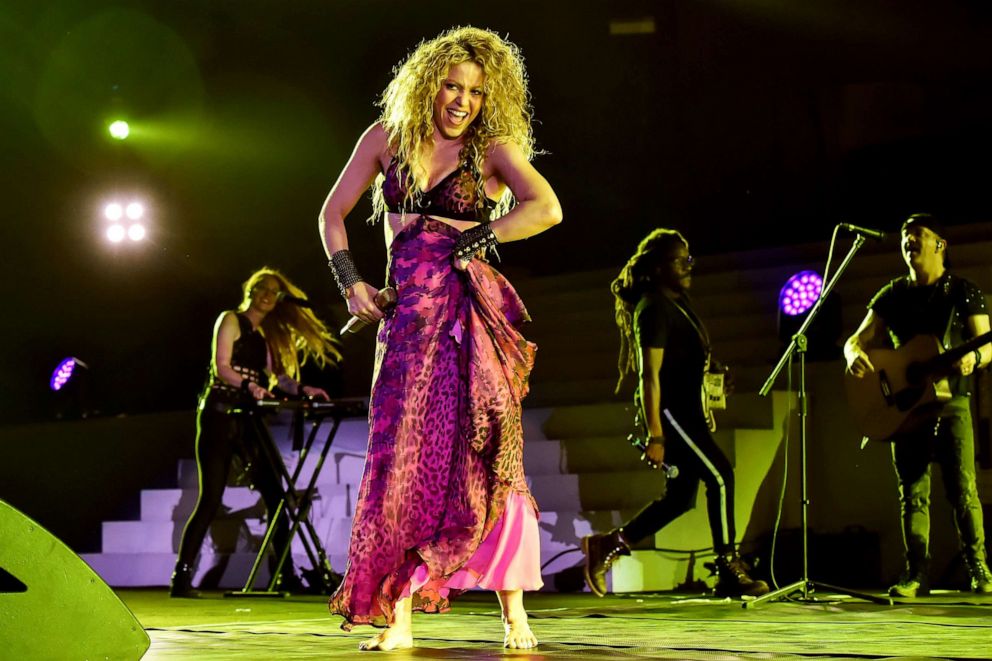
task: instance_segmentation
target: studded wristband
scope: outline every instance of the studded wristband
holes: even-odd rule
[[[363,280],[353,260],[349,250],[340,250],[332,254],[328,263],[342,296],[347,297],[347,292],[348,288]]]
[[[461,233],[455,244],[454,251],[455,257],[459,259],[470,259],[481,250],[497,245],[499,242],[490,225],[487,223],[469,229]]]

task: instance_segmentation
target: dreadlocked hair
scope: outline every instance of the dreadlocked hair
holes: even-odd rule
[[[470,164],[476,191],[484,191],[483,164],[489,148],[496,143],[512,143],[518,146],[529,160],[535,155],[530,98],[523,58],[517,46],[488,30],[469,27],[456,27],[418,45],[408,58],[394,69],[394,76],[377,103],[383,109],[379,121],[388,135],[389,147],[397,159],[400,171],[405,178],[406,202],[412,202],[423,193],[417,186],[417,173],[424,179],[423,162],[433,146],[434,124],[434,101],[452,66],[471,61],[479,65],[485,74],[482,105],[479,115],[464,135],[464,142],[459,154],[459,168]],[[373,213],[371,223],[382,217],[385,207],[382,191],[384,176],[380,173],[372,187]],[[492,214],[492,218],[504,215],[513,205],[513,194],[506,188]],[[477,207],[485,205],[485,194],[477,194]]]
[[[665,264],[672,251],[681,246],[688,246],[688,241],[675,229],[659,228],[652,231],[640,242],[635,253],[622,268],[617,278],[612,281],[610,289],[615,299],[615,319],[620,335],[620,350],[618,360],[619,377],[615,390],[618,394],[627,374],[637,373],[638,368],[637,361],[636,340],[634,336],[633,314],[636,306],[643,295],[657,289],[659,271]]]
[[[260,328],[271,350],[275,374],[285,374],[298,381],[300,377],[300,366],[311,358],[321,367],[339,362],[342,356],[337,347],[337,341],[325,325],[310,309],[281,301],[263,318]],[[279,282],[280,290],[288,295],[306,299],[305,293],[278,270],[268,267],[262,267],[253,273],[242,285],[244,300],[241,309],[247,309],[253,289],[266,277],[273,278]]]

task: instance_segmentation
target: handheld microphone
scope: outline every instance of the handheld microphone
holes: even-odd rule
[[[677,466],[662,462],[660,466],[646,457],[647,442],[637,434],[633,433],[628,436],[628,441],[642,452],[642,459],[652,468],[660,468],[665,474],[668,479],[676,479],[679,475],[679,470]]]
[[[395,288],[387,286],[377,292],[373,300],[377,307],[384,312],[396,305],[397,295]],[[344,326],[340,329],[340,336],[349,333],[357,333],[369,324],[356,316],[352,316]]]
[[[290,303],[299,307],[308,308],[312,308],[313,304],[307,299],[287,294],[288,293],[280,291],[276,298],[280,302],[285,302]]]
[[[845,223],[840,223],[839,228],[858,234],[864,237],[879,241],[884,240],[885,236],[885,233],[881,231],[862,227],[856,225]]]
[[[662,462],[660,466],[657,464],[644,457],[645,462],[652,468],[660,468],[664,473],[668,479],[676,479],[679,475],[679,470],[676,465],[672,465]]]

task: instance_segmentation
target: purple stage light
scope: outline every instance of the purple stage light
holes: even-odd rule
[[[810,309],[820,297],[823,284],[822,279],[815,271],[803,271],[791,276],[780,291],[779,300],[779,307],[782,312],[789,316],[801,315]]]
[[[59,391],[71,378],[77,363],[76,359],[72,357],[68,357],[60,362],[53,372],[50,381],[50,388],[54,391]]]

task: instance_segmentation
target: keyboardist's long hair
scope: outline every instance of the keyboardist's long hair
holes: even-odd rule
[[[635,253],[624,266],[610,287],[615,299],[615,319],[620,335],[620,350],[618,360],[619,377],[615,390],[618,394],[627,375],[638,373],[637,352],[633,314],[638,303],[643,296],[658,289],[660,273],[673,251],[682,246],[688,247],[688,242],[676,229],[658,228],[649,233],[639,244]]]
[[[337,340],[323,322],[315,316],[310,309],[282,300],[262,319],[260,329],[272,352],[274,373],[286,374],[296,380],[300,380],[300,366],[311,358],[321,367],[337,364],[342,357],[337,345]],[[242,285],[243,295],[242,310],[246,309],[251,301],[251,293],[264,277],[271,277],[278,281],[282,292],[290,296],[306,299],[306,294],[278,270],[268,267],[262,267],[253,273]]]

